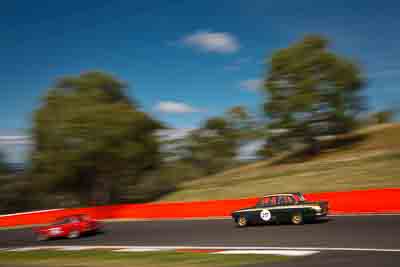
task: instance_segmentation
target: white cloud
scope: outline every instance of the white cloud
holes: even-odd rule
[[[235,36],[229,33],[222,32],[199,31],[192,34],[186,36],[181,40],[185,45],[194,47],[203,51],[209,52],[222,53],[233,53],[238,51],[240,46],[238,41]]]
[[[157,133],[160,138],[165,141],[172,140],[180,139],[184,138],[190,134],[194,129],[192,128],[177,128],[173,129],[161,130]]]
[[[249,79],[240,82],[240,87],[245,90],[250,91],[257,91],[261,89],[263,84],[263,81],[260,79]]]
[[[193,107],[187,104],[181,102],[167,101],[161,101],[156,105],[155,110],[159,112],[168,113],[177,113],[181,114],[188,113],[194,113],[203,112],[203,110],[196,108]]]
[[[267,143],[263,140],[258,140],[251,142],[240,147],[238,153],[239,151],[237,158],[240,160],[250,160],[257,159],[257,152]]]
[[[32,144],[32,140],[27,136],[12,135],[8,136],[0,136],[0,144],[5,145],[27,145]]]

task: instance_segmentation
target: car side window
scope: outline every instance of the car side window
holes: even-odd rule
[[[286,196],[278,196],[277,199],[277,204],[280,205],[287,205],[287,200]]]
[[[61,225],[69,223],[69,219],[68,218],[64,218],[59,220],[52,224],[55,225]]]
[[[271,198],[270,196],[269,206],[274,206],[278,205],[278,197],[276,196],[272,196]]]
[[[292,205],[296,204],[296,201],[294,197],[292,196],[287,196],[286,199],[286,204],[288,205]]]
[[[290,205],[294,205],[296,203],[295,199],[291,196],[284,195],[286,196],[278,196],[277,199],[277,205],[284,206]]]
[[[270,207],[279,205],[279,200],[278,196],[272,196],[268,197],[264,197],[257,205],[263,207]]]

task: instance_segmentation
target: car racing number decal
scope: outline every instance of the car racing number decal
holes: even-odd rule
[[[260,213],[260,218],[264,221],[269,221],[271,218],[271,214],[269,210],[267,209],[263,209]]]

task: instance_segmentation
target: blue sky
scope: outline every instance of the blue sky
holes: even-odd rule
[[[103,70],[113,74],[130,85],[128,93],[139,101],[143,109],[176,128],[190,128],[198,126],[200,121],[209,116],[219,114],[231,106],[241,104],[257,111],[262,101],[262,95],[253,90],[264,73],[264,61],[275,50],[287,46],[308,33],[320,33],[331,39],[334,50],[359,62],[370,79],[366,92],[370,109],[379,109],[399,103],[400,61],[400,20],[398,16],[400,5],[399,1],[354,0],[348,1],[282,0],[278,1],[258,0],[189,0],[107,1],[103,0],[69,1],[29,1],[16,0],[3,2],[0,11],[0,80],[2,87],[0,91],[0,135],[12,135],[30,127],[30,118],[40,99],[58,76],[78,74],[90,70]]]

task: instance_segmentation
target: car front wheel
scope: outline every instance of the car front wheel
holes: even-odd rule
[[[39,241],[45,241],[49,239],[49,237],[47,235],[43,234],[37,234],[36,236],[36,240]]]
[[[80,236],[80,232],[78,231],[72,231],[68,234],[68,238],[72,239],[77,238]]]

